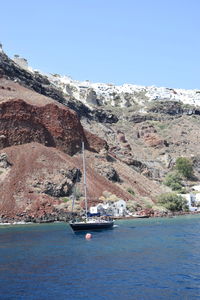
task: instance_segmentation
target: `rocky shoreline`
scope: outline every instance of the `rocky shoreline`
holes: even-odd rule
[[[161,213],[157,213],[153,215],[148,215],[145,217],[150,218],[169,218],[181,216],[190,215],[199,215],[200,213],[200,211],[196,211],[198,212],[173,212]],[[126,220],[133,219],[146,218],[143,216],[137,216],[139,217],[133,216],[129,216],[131,217],[127,217],[115,218],[118,219],[122,219]]]
[[[58,214],[54,213],[45,214],[42,216],[29,216],[31,215],[25,216],[17,216],[12,218],[10,217],[6,217],[4,216],[0,218],[0,224],[18,224],[22,223],[24,224],[33,223],[37,223],[39,224],[44,223],[63,222],[67,222],[71,220],[76,214],[72,214],[71,212],[59,212]]]
[[[73,214],[70,212],[62,212],[64,213],[56,214],[47,214],[43,216],[39,217],[25,216],[27,217],[22,218],[16,217],[18,218],[0,218],[0,225],[6,225],[35,224],[49,223],[60,222],[68,222],[74,217],[72,216],[77,216],[77,214]],[[128,220],[146,218],[144,217],[151,218],[171,218],[180,216],[193,215],[199,215],[200,211],[196,212],[172,212],[156,214],[155,215],[139,216],[138,217],[134,216],[115,217],[114,219],[117,220]]]

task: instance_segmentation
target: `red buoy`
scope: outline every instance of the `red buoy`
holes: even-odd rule
[[[86,239],[89,240],[92,238],[92,234],[91,233],[87,233],[85,236]]]

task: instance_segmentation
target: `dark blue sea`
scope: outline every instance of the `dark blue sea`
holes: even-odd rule
[[[93,238],[89,241],[85,239],[85,233],[74,234],[66,223],[35,225],[0,226],[0,299],[26,299],[30,300],[57,299],[65,299],[69,300],[84,299],[98,300],[109,299],[128,299],[132,300],[137,299],[200,299],[200,216],[186,216],[186,217],[146,219],[123,221],[117,221],[118,227],[108,231],[92,232]]]

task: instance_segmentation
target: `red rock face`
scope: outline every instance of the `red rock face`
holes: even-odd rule
[[[70,155],[73,155],[81,149],[81,142],[85,141],[86,147],[97,151],[105,145],[105,142],[94,135],[87,133],[87,139],[82,126],[75,112],[63,106],[58,106],[54,103],[50,103],[43,106],[37,106],[29,104],[24,101],[19,99],[0,103],[0,149],[11,146],[33,142],[38,142],[46,146],[55,147]]]
[[[16,218],[17,215],[22,214],[32,214],[36,216],[46,213],[53,212],[53,205],[58,203],[59,199],[43,191],[37,184],[41,184],[47,181],[52,183],[58,186],[62,181],[66,179],[66,171],[75,167],[70,161],[71,157],[52,147],[46,147],[37,143],[29,143],[23,145],[13,146],[0,150],[0,154],[5,152],[9,162],[9,165],[1,169],[0,176],[0,216],[4,215],[11,218]]]
[[[168,143],[160,137],[153,125],[146,125],[141,127],[138,132],[138,137],[143,139],[146,144],[151,147],[163,147]]]
[[[90,132],[86,130],[84,130],[84,132],[86,139],[86,148],[91,151],[95,152],[99,152],[103,148],[107,150],[108,148],[107,142],[94,134],[93,134]]]
[[[45,188],[50,184],[55,187],[55,191],[66,180],[68,171],[74,169],[80,169],[82,173],[82,154],[77,154],[72,157],[53,147],[46,147],[41,144],[35,143],[29,143],[23,145],[13,146],[0,150],[0,155],[4,154],[7,158],[8,163],[2,168],[0,164],[0,218],[9,219],[22,220],[28,216],[36,218],[49,214],[55,214],[55,205],[63,203],[63,196],[58,197]],[[87,171],[87,178],[88,188],[87,193],[90,200],[88,204],[91,205],[93,200],[101,196],[103,191],[106,190],[126,200],[130,199],[130,195],[119,186],[116,185],[100,175],[89,165],[94,161],[96,155],[90,151],[86,151]],[[79,184],[80,191],[83,192],[83,178],[81,175],[80,183],[76,182],[75,184]]]

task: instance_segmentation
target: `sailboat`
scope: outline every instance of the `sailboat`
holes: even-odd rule
[[[88,213],[87,196],[86,174],[85,158],[84,147],[84,142],[82,142],[82,146],[83,162],[83,171],[84,187],[85,207],[85,216],[83,220],[79,221],[73,220],[69,222],[69,224],[74,231],[94,230],[105,229],[110,229],[113,227],[114,223],[114,221],[112,220],[107,220],[98,218],[94,218],[88,217]]]

